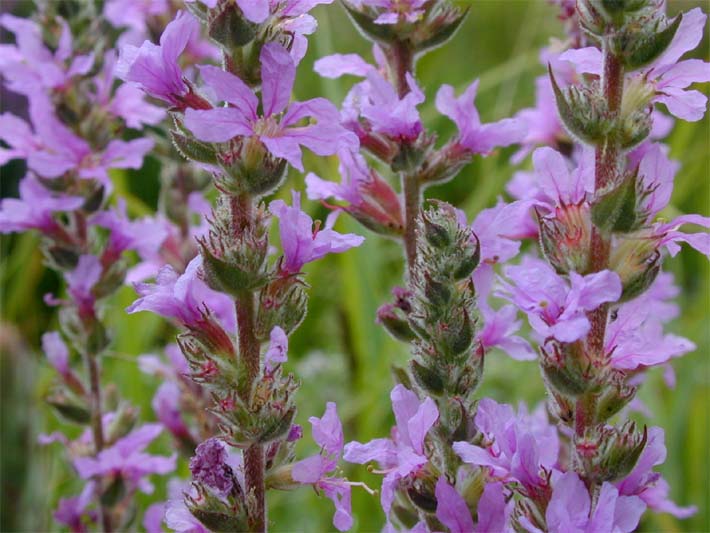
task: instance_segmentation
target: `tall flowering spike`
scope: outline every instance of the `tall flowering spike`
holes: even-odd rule
[[[199,32],[199,23],[193,16],[180,10],[172,22],[168,24],[160,38],[159,46],[146,40],[139,48],[132,45],[126,45],[122,48],[116,72],[119,78],[136,84],[151,96],[162,100],[177,108],[183,109],[190,104],[185,100],[191,90],[185,81],[179,63],[179,59],[193,35]]]
[[[279,219],[279,229],[283,251],[283,260],[281,264],[281,271],[285,274],[298,274],[305,264],[319,259],[330,253],[340,253],[362,244],[365,238],[352,234],[340,234],[331,229],[335,221],[333,216],[328,218],[324,229],[313,229],[313,220],[300,209],[300,194],[294,190],[292,194],[292,206],[288,206],[281,200],[276,200],[271,203],[269,209],[273,215]]]
[[[518,119],[504,119],[498,122],[490,124],[482,124],[474,102],[479,83],[477,79],[468,87],[460,97],[455,96],[453,87],[449,85],[442,85],[436,96],[436,106],[439,111],[451,119],[457,126],[459,130],[458,144],[471,153],[488,154],[496,147],[505,146],[516,143],[522,140],[526,133],[525,125]]]
[[[259,140],[274,157],[284,159],[297,169],[303,171],[301,146],[308,148],[318,155],[332,155],[345,146],[351,149],[357,148],[357,141],[354,135],[346,131],[340,124],[339,114],[334,105],[321,97],[288,105],[295,77],[295,64],[286,50],[277,43],[268,43],[261,50],[262,100],[263,116],[257,114],[258,100],[252,91],[237,77],[210,67],[203,67],[201,71],[205,80],[215,92],[218,98],[233,105],[207,110],[187,109],[184,124],[201,140],[211,142],[225,142],[235,137],[252,137]],[[299,125],[306,118],[315,119],[315,124]]]

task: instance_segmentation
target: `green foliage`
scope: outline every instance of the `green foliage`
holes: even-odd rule
[[[401,253],[396,244],[368,233],[365,245],[343,254],[333,255],[306,268],[310,289],[309,315],[292,338],[288,365],[304,384],[298,395],[298,420],[307,438],[296,449],[301,456],[313,451],[307,417],[322,414],[326,400],[338,401],[347,439],[365,440],[386,435],[393,421],[388,398],[393,382],[389,368],[408,359],[403,347],[375,323],[375,310],[388,299],[391,286],[401,284]],[[2,429],[2,483],[0,531],[52,531],[51,512],[60,495],[77,494],[79,487],[57,444],[44,449],[36,443],[38,433],[55,431],[61,424],[42,401],[52,381],[38,349],[41,332],[57,324],[57,316],[43,304],[42,294],[58,290],[56,278],[44,270],[36,236],[2,238],[0,263],[1,297],[0,350]],[[682,289],[679,301],[683,314],[670,329],[695,341],[698,350],[673,363],[678,378],[675,390],[667,389],[660,370],[651,373],[639,396],[655,415],[651,420],[636,412],[637,423],[664,426],[669,455],[661,470],[671,485],[673,498],[683,505],[698,504],[698,515],[681,522],[668,515],[646,515],[641,524],[642,531],[709,531],[708,503],[710,499],[708,403],[710,388],[709,268],[706,259],[691,249],[666,262]],[[541,0],[476,2],[455,38],[418,61],[417,75],[428,96],[422,108],[423,119],[444,138],[455,130],[452,124],[434,110],[433,98],[440,83],[452,83],[458,92],[475,78],[482,78],[476,104],[484,121],[498,120],[534,103],[534,78],[545,73],[536,56],[550,35],[562,35],[554,8]],[[151,399],[158,382],[139,371],[135,357],[174,339],[175,332],[160,319],[147,313],[128,315],[123,312],[135,296],[129,287],[115,295],[107,319],[114,340],[104,360],[105,383],[114,383],[131,402],[141,407],[144,418],[152,419]],[[682,162],[672,203],[664,216],[695,212],[710,215],[710,130],[707,116],[701,123],[678,123],[669,139],[672,157]],[[354,79],[322,80],[310,70],[314,58],[330,53],[358,52],[370,58],[369,46],[352,27],[344,11],[335,4],[315,10],[321,27],[309,40],[309,53],[299,71],[295,95],[301,100],[321,94],[340,103]],[[448,184],[430,188],[426,195],[453,202],[470,216],[494,204],[514,170],[507,162],[513,148],[477,159]],[[533,405],[545,398],[537,364],[514,362],[498,351],[488,355],[480,394],[514,404],[521,400]],[[272,531],[331,531],[332,505],[307,489],[287,493],[271,492],[269,498]],[[154,163],[140,171],[118,175],[116,190],[126,196],[130,212],[136,216],[155,208],[158,182]],[[380,531],[383,521],[378,499],[356,488],[353,492],[355,531]],[[337,178],[336,161],[309,156],[306,167],[325,178]],[[348,470],[350,478],[378,488],[380,477],[367,473],[363,467]],[[292,173],[281,195],[285,197],[290,186],[303,190],[303,176]],[[671,2],[669,16],[703,2]],[[340,231],[362,231],[358,224],[341,216]],[[141,509],[165,493],[162,482],[155,495],[141,499]],[[325,219],[326,209],[311,204],[314,216]],[[166,436],[160,443],[166,452],[170,442]],[[707,40],[701,47],[708,61]]]

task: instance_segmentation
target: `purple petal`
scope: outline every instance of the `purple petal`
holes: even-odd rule
[[[289,100],[293,86],[296,68],[293,60],[286,50],[279,44],[272,42],[263,47],[260,55],[262,82],[262,100],[264,116],[268,117],[284,110]]]
[[[198,139],[209,142],[225,142],[236,136],[247,136],[253,134],[252,126],[247,118],[240,109],[230,107],[222,107],[206,110],[187,109],[185,113],[185,126],[192,131]]]
[[[471,533],[474,529],[473,519],[466,503],[455,488],[448,483],[445,476],[441,476],[436,484],[435,493],[437,502],[436,515],[440,522],[448,528],[451,533]]]
[[[243,115],[247,120],[256,120],[257,116],[258,99],[251,89],[238,77],[219,68],[209,65],[204,65],[199,67],[200,73],[204,81],[215,91],[215,95],[219,100],[233,104]]]

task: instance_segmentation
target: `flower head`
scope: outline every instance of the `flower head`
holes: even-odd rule
[[[295,190],[292,195],[292,206],[288,206],[281,200],[272,201],[268,209],[279,219],[279,229],[284,256],[281,265],[282,272],[289,274],[299,273],[304,264],[317,260],[330,253],[340,253],[362,244],[364,238],[354,234],[342,234],[335,232],[332,228],[335,220],[331,215],[326,222],[325,229],[313,228],[313,219],[300,209],[300,195]]]
[[[459,130],[458,144],[471,153],[487,154],[499,146],[506,146],[519,142],[524,138],[526,131],[524,123],[517,119],[504,119],[498,122],[489,124],[482,124],[474,102],[479,83],[476,79],[459,98],[455,96],[453,87],[449,85],[442,85],[436,96],[436,106],[439,111],[451,119],[457,126]]]
[[[274,157],[284,159],[297,169],[303,170],[301,146],[308,148],[318,155],[332,155],[342,147],[357,148],[357,138],[340,125],[339,112],[334,105],[323,98],[317,98],[288,105],[295,78],[296,65],[286,50],[278,43],[267,43],[261,51],[262,98],[263,115],[258,115],[259,100],[252,90],[238,77],[211,66],[204,66],[199,69],[203,78],[214,91],[218,99],[227,102],[230,106],[204,110],[188,109],[185,115],[185,125],[201,140],[211,142],[225,142],[235,137],[256,137]],[[309,117],[316,120],[316,124],[298,125],[301,121]]]

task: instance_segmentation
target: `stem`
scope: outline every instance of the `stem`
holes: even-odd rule
[[[401,172],[401,185],[405,203],[404,208],[405,213],[404,242],[408,270],[410,275],[417,256],[417,244],[416,225],[420,210],[421,198],[421,183],[417,173],[410,174]],[[413,72],[414,64],[414,55],[411,45],[405,41],[396,41],[391,47],[391,68],[399,97],[403,98],[409,91],[409,85],[406,79],[406,75]],[[403,143],[399,149],[405,149]]]
[[[236,298],[236,312],[238,335],[239,356],[245,364],[248,372],[248,381],[249,385],[246,392],[248,397],[255,381],[259,379],[261,369],[260,352],[260,344],[255,335],[255,310],[254,293],[246,292]],[[253,444],[244,451],[245,479],[247,494],[253,494],[255,501],[255,507],[250,509],[249,523],[250,531],[259,532],[266,532],[265,479],[265,463],[263,446],[259,444]],[[235,224],[235,231],[240,231],[253,223],[253,209],[252,200],[247,194],[230,198],[232,214]]]
[[[105,443],[102,421],[101,392],[99,370],[95,356],[84,350],[83,357],[90,383],[89,392],[89,396],[91,416],[91,425],[94,443],[94,455],[96,456],[103,450]],[[112,530],[110,516],[109,512],[101,502],[101,484],[97,483],[97,490],[98,507],[99,515],[99,520],[102,525],[103,530],[108,533]]]
[[[415,262],[417,253],[417,234],[416,229],[417,219],[419,215],[421,199],[421,188],[417,174],[411,175],[402,172],[402,188],[404,196],[405,206],[405,217],[404,240],[407,263],[410,275]]]
[[[619,60],[605,44],[604,49],[604,67],[602,79],[602,85],[611,120],[615,121],[618,115],[622,99],[624,79],[623,66]],[[613,136],[608,138],[595,149],[595,191],[599,191],[613,182],[617,174],[620,152],[617,140]],[[587,342],[592,362],[603,360],[605,330],[607,321],[608,305],[602,305],[589,315],[591,327]],[[607,268],[610,254],[610,241],[593,226],[591,238],[591,272],[598,272]]]

